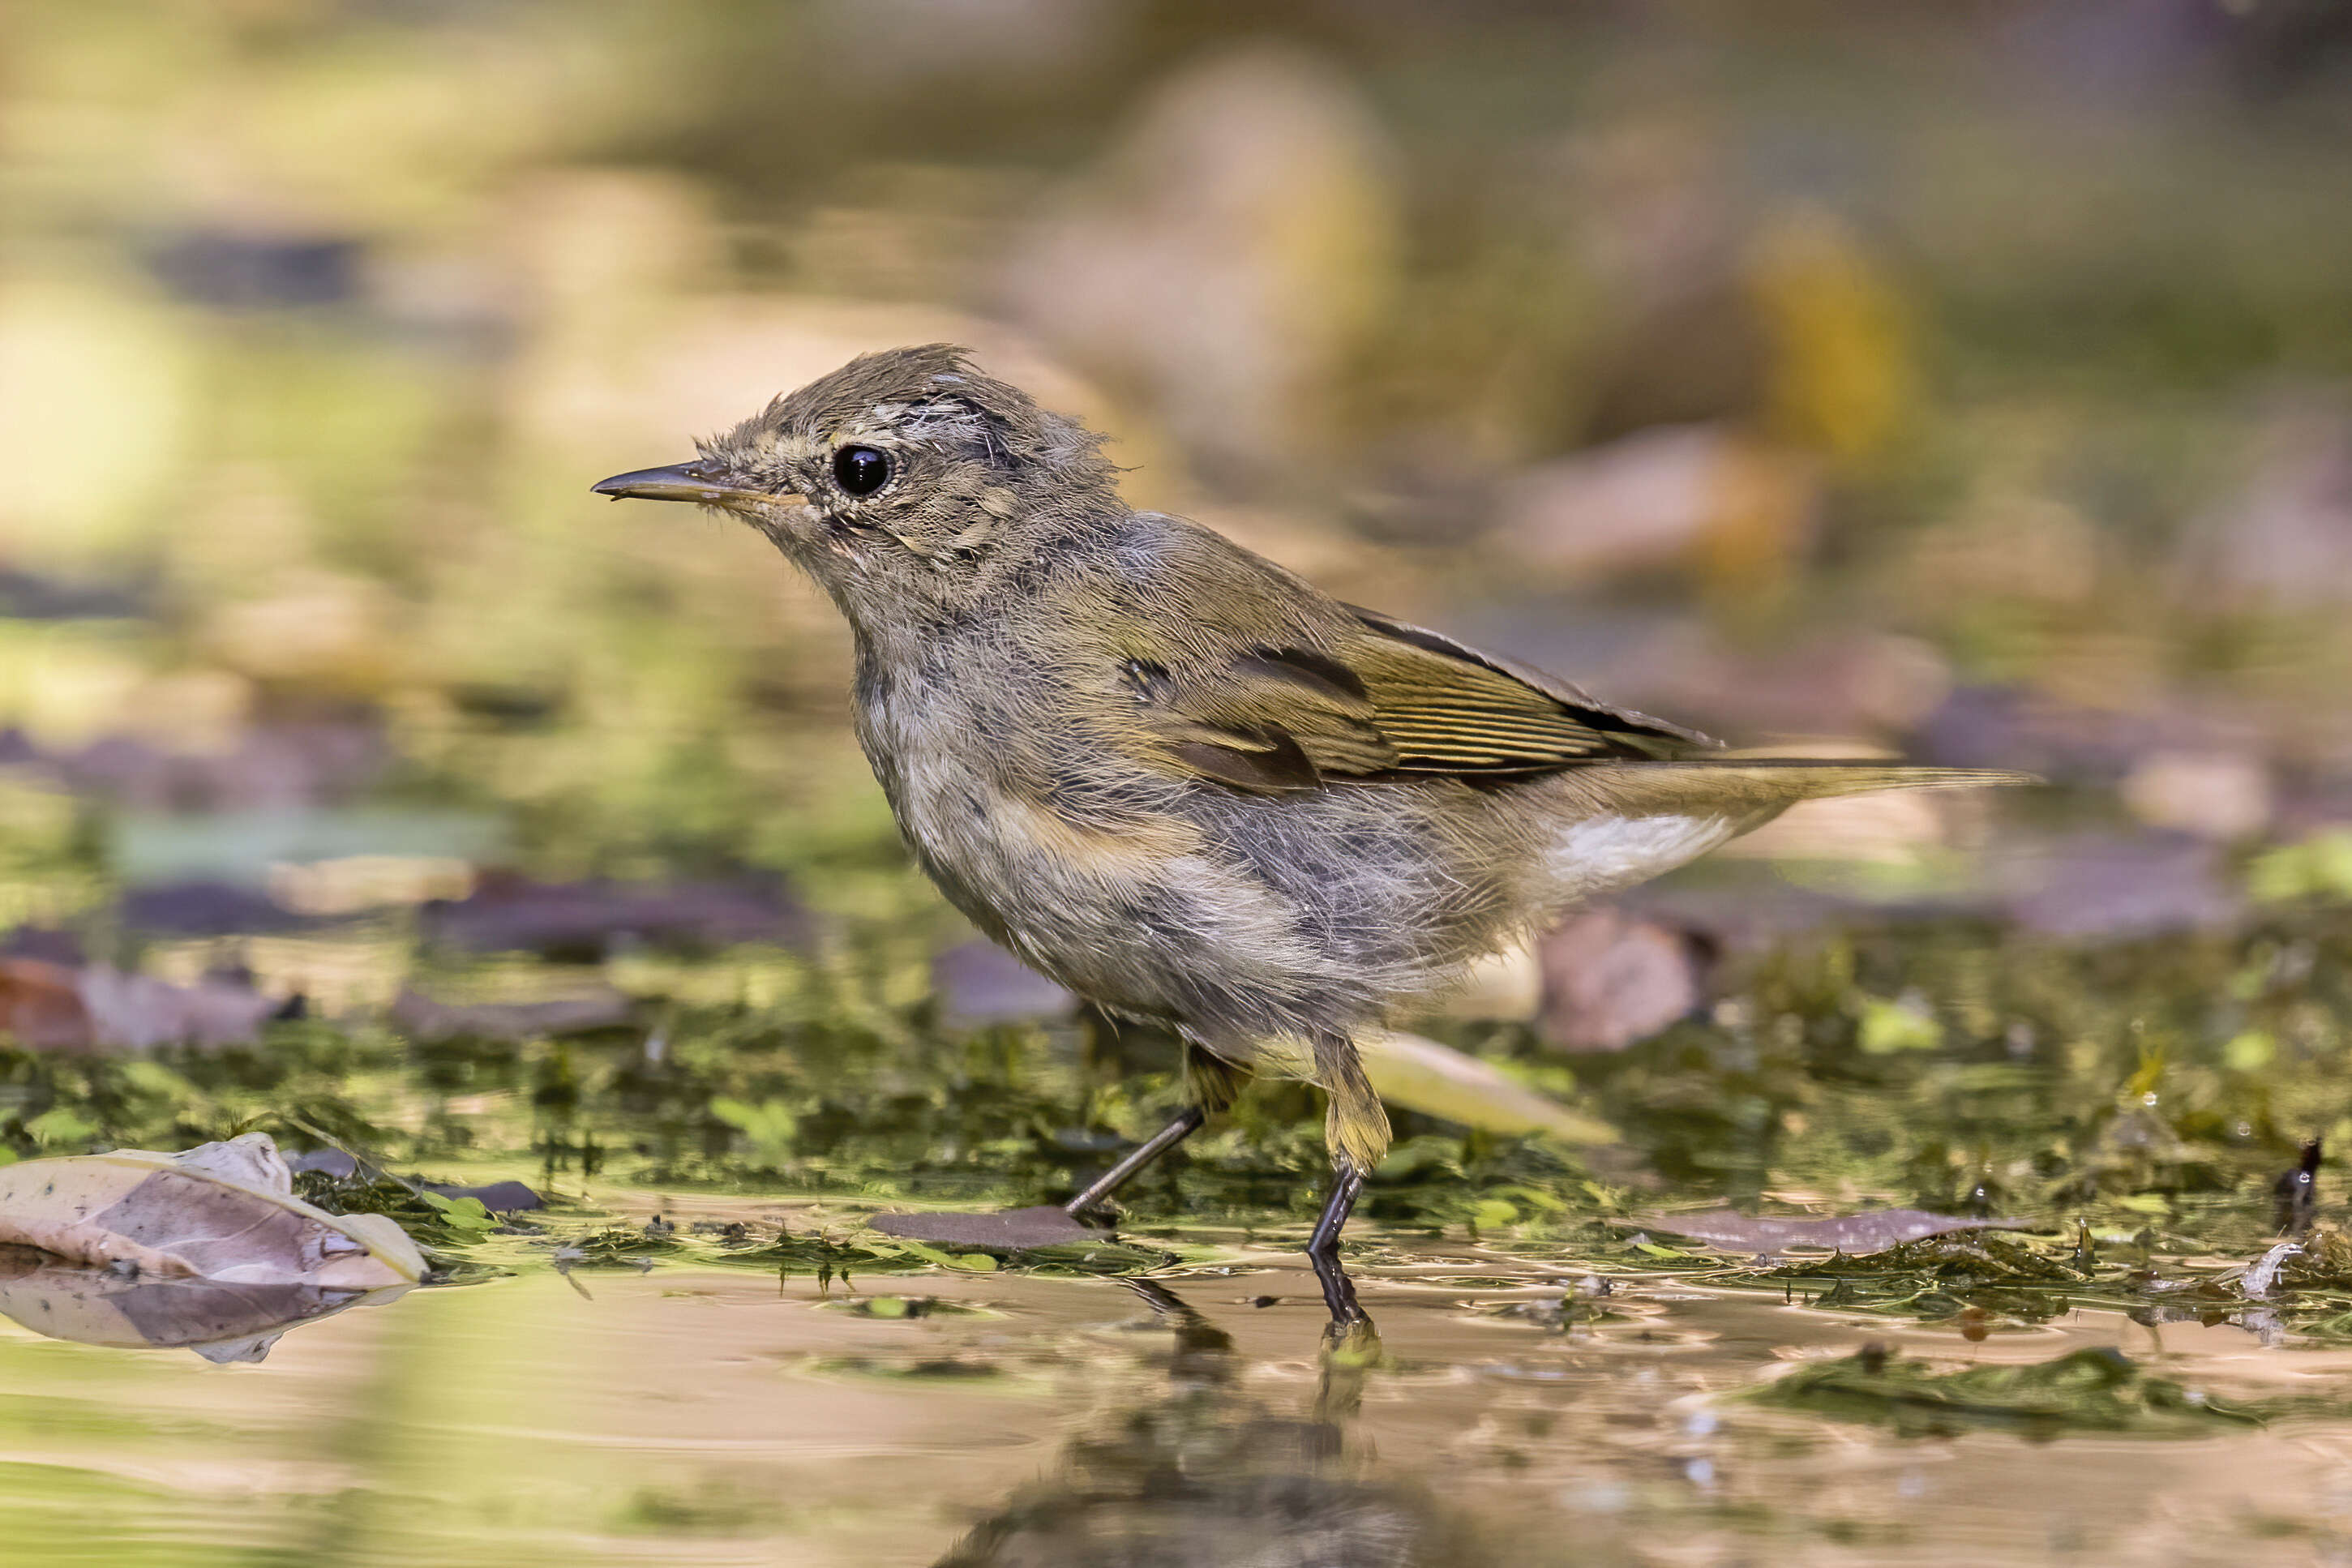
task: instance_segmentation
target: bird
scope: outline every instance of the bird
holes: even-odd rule
[[[595,494],[700,504],[747,522],[829,595],[855,634],[855,731],[914,858],[956,909],[1031,966],[1113,1016],[1166,1025],[1182,1039],[1186,1102],[1175,1119],[1059,1207],[1073,1220],[1098,1209],[1139,1172],[1232,1104],[1257,1068],[1297,1063],[1324,1092],[1330,1179],[1307,1251],[1328,1261],[1391,1131],[1360,1059],[1359,1038],[1575,904],[1672,869],[1814,797],[2031,782],[2015,772],[1742,753],[1679,724],[1603,702],[1568,682],[1394,616],[1345,603],[1196,521],[1126,503],[1102,437],[979,368],[970,350],[938,342],[863,354],[697,446],[693,460],[604,479]]]

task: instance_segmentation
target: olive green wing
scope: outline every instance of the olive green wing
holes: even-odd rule
[[[1598,701],[1578,689],[1547,674],[1480,652],[1444,636],[1385,616],[1349,606],[1362,630],[1347,647],[1348,662],[1361,675],[1375,710],[1375,722],[1397,750],[1394,772],[1467,774],[1506,774],[1545,772],[1585,763],[1676,760],[1712,751],[1718,743],[1696,731]]]
[[[1130,659],[1121,671],[1149,732],[1181,768],[1237,788],[1265,794],[1313,789],[1332,783],[1428,776],[1507,779],[1600,762],[1670,760],[1706,752],[1715,744],[1693,731],[1601,704],[1562,682],[1478,652],[1433,632],[1370,612],[1350,609],[1351,621],[1323,650],[1259,646],[1221,661],[1179,668]]]
[[[1328,777],[1374,777],[1393,766],[1400,753],[1376,724],[1377,710],[1364,680],[1343,662],[1304,648],[1257,647],[1222,661],[1171,668],[1154,661],[1129,658],[1121,668],[1121,677],[1135,700],[1146,735],[1181,769],[1248,792],[1278,793],[1320,788]]]

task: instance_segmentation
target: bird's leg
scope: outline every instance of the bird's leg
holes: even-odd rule
[[[1312,1259],[1337,1261],[1339,1238],[1365,1184],[1363,1176],[1344,1161],[1336,1163],[1333,1184],[1306,1249]]]
[[[1306,1249],[1315,1268],[1332,1321],[1332,1332],[1343,1335],[1360,1328],[1369,1330],[1370,1321],[1356,1301],[1353,1287],[1338,1258],[1338,1240],[1365,1185],[1366,1173],[1376,1166],[1389,1145],[1391,1131],[1384,1110],[1363,1069],[1360,1056],[1351,1037],[1336,1033],[1316,1037],[1312,1041],[1317,1079],[1327,1091],[1327,1142],[1335,1173],[1327,1199]]]
[[[1360,1329],[1370,1329],[1370,1320],[1359,1304],[1353,1284],[1338,1256],[1339,1237],[1364,1184],[1362,1177],[1343,1163],[1337,1167],[1333,1185],[1306,1251],[1316,1274],[1331,1320],[1330,1334],[1343,1337]]]
[[[1316,1076],[1328,1096],[1326,1137],[1334,1173],[1333,1184],[1307,1250],[1312,1255],[1335,1257],[1339,1235],[1364,1186],[1366,1173],[1377,1165],[1390,1145],[1391,1129],[1383,1109],[1362,1068],[1360,1053],[1350,1038],[1336,1034],[1314,1039]]]
[[[878,1215],[869,1222],[877,1231],[927,1241],[1024,1248],[1101,1237],[1102,1232],[1079,1224],[1081,1215],[1102,1203],[1168,1150],[1197,1130],[1208,1120],[1208,1110],[1197,1105],[1188,1108],[1066,1204],[1025,1208],[992,1215]]]
[[[1230,1107],[1250,1079],[1249,1070],[1187,1041],[1184,1047],[1183,1067],[1192,1106],[1062,1206],[1074,1218],[1102,1204],[1165,1152],[1202,1127],[1210,1117]]]
[[[1143,1142],[1062,1206],[1066,1213],[1076,1217],[1100,1205],[1161,1155],[1206,1123],[1207,1111],[1200,1106],[1189,1106],[1150,1139]]]

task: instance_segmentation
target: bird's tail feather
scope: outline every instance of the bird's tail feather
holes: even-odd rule
[[[1801,801],[1908,789],[1944,790],[2041,783],[2033,774],[2008,770],[1940,767],[1875,759],[1811,758],[1718,752],[1705,756],[1653,762],[1616,763],[1560,775],[1563,786],[1583,796],[1591,808],[1627,815],[1685,815],[1716,816],[1731,822],[1734,832],[1744,832]]]
[[[1896,789],[1935,790],[2042,784],[2045,781],[2032,773],[2009,769],[1950,767],[1900,763],[1882,758],[1848,759],[1759,755],[1727,751],[1714,757],[1654,765],[1696,767],[1712,773],[1749,774],[1767,786],[1786,789],[1802,798],[1835,797]]]

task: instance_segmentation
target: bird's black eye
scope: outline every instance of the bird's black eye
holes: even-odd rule
[[[879,489],[891,477],[891,459],[883,451],[866,446],[847,446],[835,452],[833,467],[834,476],[841,489],[852,496],[867,496]]]

